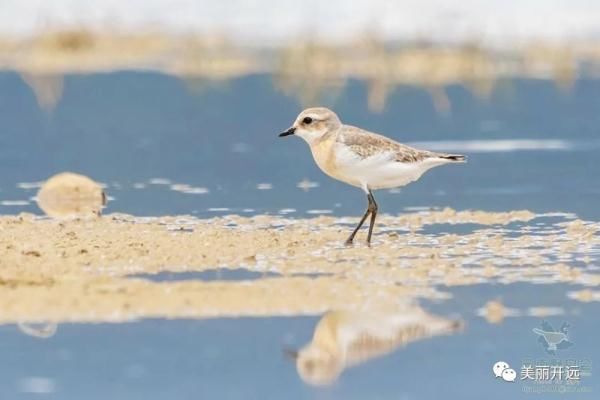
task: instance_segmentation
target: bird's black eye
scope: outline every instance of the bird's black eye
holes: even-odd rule
[[[311,117],[306,117],[303,119],[303,123],[309,125],[307,124],[311,124],[313,120]]]

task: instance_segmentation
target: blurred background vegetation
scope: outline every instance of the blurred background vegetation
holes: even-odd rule
[[[552,79],[561,89],[568,90],[578,77],[598,77],[600,69],[600,5],[579,0],[570,2],[529,0],[513,6],[492,0],[469,2],[413,1],[333,2],[253,1],[236,0],[217,5],[204,1],[145,2],[131,1],[118,3],[107,1],[89,2],[61,0],[46,2],[5,0],[4,11],[0,15],[0,68],[18,71],[32,88],[40,105],[50,111],[61,98],[64,75],[129,69],[158,71],[180,77],[192,87],[222,83],[226,80],[254,74],[271,73],[276,88],[295,97],[304,105],[319,103],[325,97],[334,95],[351,79],[363,80],[368,88],[368,106],[371,111],[381,112],[391,91],[401,84],[417,85],[428,90],[438,111],[447,112],[451,106],[444,88],[453,84],[465,84],[476,96],[487,98],[500,78]]]

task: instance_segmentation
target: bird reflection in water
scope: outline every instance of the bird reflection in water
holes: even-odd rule
[[[391,352],[412,342],[434,336],[452,334],[463,329],[463,324],[461,320],[448,319],[430,314],[418,307],[411,307],[407,309],[397,310],[392,313],[385,311],[370,312],[334,311],[326,313],[316,325],[312,341],[298,351],[285,350],[286,354],[295,360],[297,371],[302,380],[310,385],[321,386],[333,384],[345,369]]]

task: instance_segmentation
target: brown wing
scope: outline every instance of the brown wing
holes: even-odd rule
[[[461,155],[457,155],[438,153],[423,150],[419,150],[397,142],[384,136],[374,133],[352,126],[344,125],[338,138],[339,141],[349,147],[355,153],[361,157],[366,158],[384,151],[394,152],[396,161],[400,162],[409,163],[421,161],[430,158],[443,158],[452,161],[464,161],[465,157]]]

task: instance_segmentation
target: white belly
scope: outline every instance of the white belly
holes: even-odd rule
[[[427,159],[423,161],[409,163],[397,162],[393,154],[384,153],[363,159],[348,151],[338,152],[337,163],[339,178],[349,184],[366,189],[384,189],[401,187],[419,179],[424,172],[436,166],[448,163],[448,160],[436,158]]]

